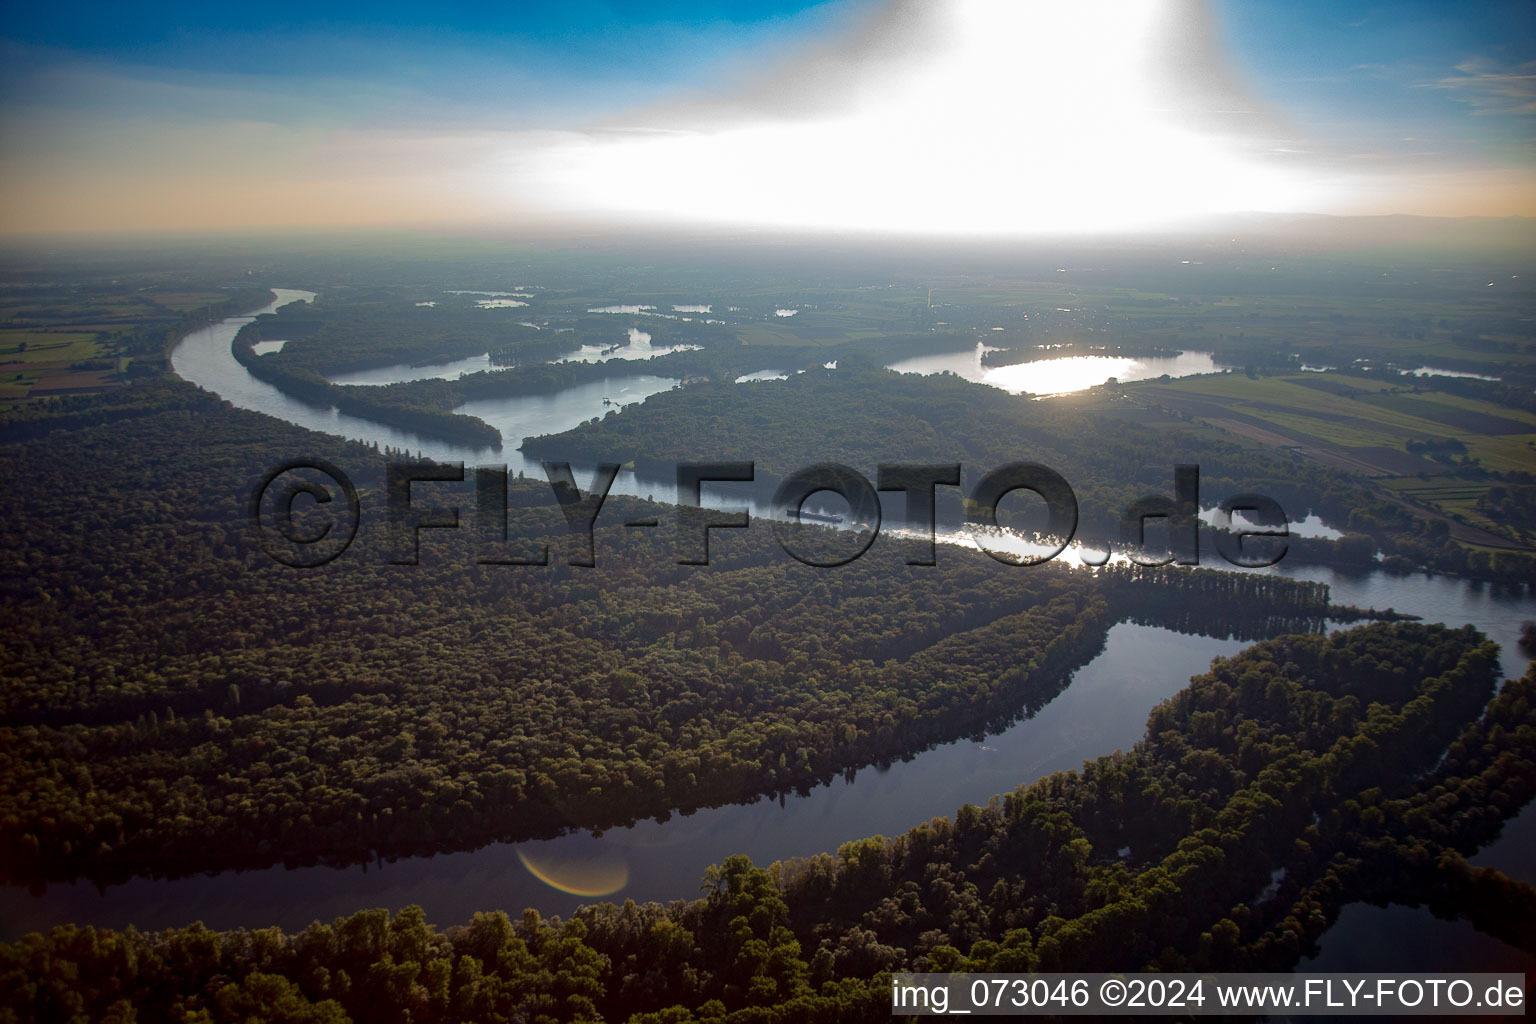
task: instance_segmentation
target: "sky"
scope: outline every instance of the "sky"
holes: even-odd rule
[[[1536,216],[1536,6],[1528,2],[1454,3],[1304,0],[833,0],[824,3],[656,0],[501,3],[32,4],[0,0],[0,234],[281,227],[710,225],[884,233],[989,236],[1148,230],[1234,212]]]

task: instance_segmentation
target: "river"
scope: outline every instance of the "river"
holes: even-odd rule
[[[708,809],[593,835],[581,832],[541,842],[492,844],[481,849],[346,868],[309,867],[221,873],[170,880],[139,878],[101,890],[88,883],[50,885],[39,895],[12,886],[0,890],[0,940],[65,922],[158,929],[200,920],[215,928],[277,925],[290,930],[369,907],[420,904],[439,925],[467,921],[475,911],[491,908],[563,913],[595,898],[657,900],[694,897],[705,869],[734,853],[748,853],[756,863],[833,851],[844,842],[876,834],[891,835],[1056,771],[1134,744],[1142,736],[1148,711],[1206,669],[1213,657],[1234,654],[1249,642],[1122,622],[1109,631],[1104,650],[1074,674],[1068,687],[1036,714],[982,740],[952,741],[886,767],[867,768],[800,795]],[[1377,571],[1355,574],[1283,563],[1269,571],[1330,584],[1334,602],[1399,610],[1455,626],[1471,623],[1501,645],[1505,675],[1521,674],[1529,660],[1514,645],[1522,620],[1536,618],[1536,600],[1481,584],[1423,574],[1399,576]],[[249,317],[235,317],[192,333],[172,353],[175,372],[238,405],[317,430],[418,451],[429,457],[480,463],[514,462],[514,451],[475,450],[422,438],[295,401],[250,376],[229,354],[230,341]],[[1321,969],[1348,970],[1363,957],[1380,970],[1395,966],[1393,943],[1407,943],[1401,922],[1419,920],[1420,934],[1471,935],[1464,948],[1519,955],[1461,922],[1439,922],[1422,909],[1351,907],[1322,941]],[[474,412],[501,427],[511,443],[520,433],[562,430],[600,413],[602,396],[645,392],[663,378],[630,377],[570,389],[552,396],[477,403]],[[1478,858],[1524,880],[1536,882],[1536,817],[1528,806]],[[644,496],[655,488],[622,474],[613,491]],[[283,289],[269,309],[314,293]]]

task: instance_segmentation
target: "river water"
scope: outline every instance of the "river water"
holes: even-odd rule
[[[311,301],[317,293],[293,289],[274,289],[276,301],[248,316],[232,317],[189,334],[172,352],[172,367],[178,375],[217,394],[240,408],[260,412],[317,431],[409,451],[438,461],[463,461],[468,465],[507,465],[510,472],[543,473],[538,462],[524,459],[516,449],[524,437],[567,430],[609,411],[605,398],[618,405],[635,403],[677,384],[674,379],[653,376],[615,376],[572,387],[553,394],[471,402],[454,410],[480,417],[503,432],[505,448],[473,447],[426,437],[330,409],[323,409],[287,396],[273,386],[250,375],[231,353],[231,342],[242,327],[256,317],[294,301]],[[448,371],[438,368],[391,367],[335,377],[339,381],[372,376],[369,383],[437,376]]]
[[[303,926],[370,907],[420,904],[438,924],[464,922],[478,909],[531,907],[561,915],[594,898],[685,899],[695,896],[705,869],[734,853],[747,853],[757,863],[834,851],[842,843],[876,834],[891,835],[1056,771],[1079,768],[1083,761],[1131,746],[1142,736],[1148,711],[1206,669],[1213,657],[1232,655],[1249,642],[1123,622],[1111,628],[1103,651],[1074,674],[1069,686],[1035,715],[981,740],[952,741],[886,767],[867,768],[800,795],[707,809],[592,835],[580,832],[541,842],[492,844],[481,849],[349,868],[311,867],[232,872],[170,880],[139,878],[101,890],[88,883],[50,885],[39,895],[12,886],[0,890],[0,941],[66,921],[153,930],[201,920],[210,927]],[[1536,618],[1536,600],[1480,584],[1423,574],[1397,576],[1378,571],[1355,574],[1283,563],[1269,572],[1328,583],[1335,603],[1394,609],[1455,626],[1471,623],[1501,645],[1505,675],[1521,674],[1529,661],[1514,646],[1522,620]],[[230,341],[249,317],[237,317],[190,334],[173,352],[177,373],[239,405],[317,430],[420,452],[428,457],[482,464],[505,462],[538,473],[513,451],[476,450],[423,438],[295,401],[250,376],[229,354]],[[1323,940],[1320,957],[1306,968],[1336,970],[1398,968],[1392,950],[1411,951],[1413,935],[1437,935],[1460,942],[1467,958],[1501,965],[1521,955],[1459,922],[1439,922],[1423,910],[1351,906]],[[627,377],[582,386],[547,397],[494,400],[463,409],[500,427],[508,439],[561,430],[601,413],[603,397],[635,402],[672,384],[663,378]],[[1477,859],[1525,881],[1536,881],[1536,817],[1528,806]],[[655,488],[622,474],[613,491],[645,496]],[[274,307],[314,293],[280,289]],[[1443,960],[1426,962],[1424,969],[1450,969]]]

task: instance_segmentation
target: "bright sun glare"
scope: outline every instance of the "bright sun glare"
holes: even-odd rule
[[[1169,70],[1156,42],[1175,13],[1171,0],[1082,0],[1066,6],[1016,0],[955,0],[946,7],[950,30],[935,51],[879,81],[867,81],[838,113],[815,118],[758,122],[711,130],[638,132],[587,136],[547,149],[534,174],[554,203],[576,211],[781,226],[981,234],[1147,227],[1197,215],[1240,210],[1304,209],[1318,197],[1293,175],[1262,163],[1241,141],[1191,127],[1150,85]]]

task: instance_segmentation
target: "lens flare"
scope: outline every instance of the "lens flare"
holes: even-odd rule
[[[517,856],[525,868],[540,881],[561,892],[580,897],[594,898],[610,895],[624,888],[629,878],[628,865],[621,852],[609,846],[589,853],[579,854],[535,854],[524,848],[517,849]]]

